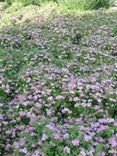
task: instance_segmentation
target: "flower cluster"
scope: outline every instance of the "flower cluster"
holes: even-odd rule
[[[116,87],[117,83],[116,78],[116,71],[117,67],[116,58],[116,39],[117,37],[109,36],[113,29],[105,25],[109,19],[103,14],[95,18],[91,18],[94,27],[85,21],[85,17],[81,19],[70,17],[60,16],[43,24],[23,27],[16,33],[12,32],[8,33],[9,29],[0,36],[0,47],[5,50],[9,48],[7,55],[3,56],[2,66],[4,71],[0,79],[2,98],[2,106],[3,110],[0,115],[1,126],[0,131],[3,135],[1,144],[2,154],[5,152],[13,151],[19,155],[34,156],[77,156],[75,155],[82,156],[105,156],[110,154],[109,151],[114,151],[117,146],[117,124]],[[75,29],[79,29],[83,34],[82,38],[79,44],[72,43]],[[113,24],[117,23],[113,16],[110,16],[110,19]],[[101,18],[104,16],[103,22]],[[99,24],[98,20],[102,21]]]

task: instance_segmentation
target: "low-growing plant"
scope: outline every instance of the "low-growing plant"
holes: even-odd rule
[[[116,42],[116,36],[110,36],[111,30],[113,32],[112,25],[116,25],[116,12],[112,13],[110,8],[105,14],[103,11],[93,11],[93,15],[86,12],[81,16],[71,15],[67,16],[59,14],[50,19],[51,13],[49,13],[49,20],[40,20],[40,17],[36,18],[36,23],[32,23],[32,19],[29,15],[30,23],[12,26],[4,28],[0,30],[0,106],[0,133],[2,137],[0,139],[0,155],[9,155],[10,151],[12,155],[27,156],[75,156],[88,155],[101,156],[110,155],[109,151],[115,149],[117,145],[117,127],[116,86],[116,70],[117,66],[116,61],[116,57],[112,55],[112,51],[116,52],[117,43]],[[36,6],[28,6],[22,8],[26,11],[23,12],[19,9],[18,15],[23,15],[31,10],[31,14],[30,15],[36,12],[36,15],[40,15],[35,8],[39,8]],[[74,44],[72,36],[76,35],[77,30],[83,35],[81,41]],[[47,7],[42,6],[41,15],[51,10],[51,5]],[[6,24],[10,20],[7,16]],[[15,16],[14,12],[8,14]]]

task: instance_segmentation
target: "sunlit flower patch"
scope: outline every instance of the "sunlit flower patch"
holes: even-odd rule
[[[2,135],[0,145],[2,150],[2,154],[12,152],[22,156],[76,156],[103,156],[110,155],[109,151],[115,151],[117,146],[117,107],[116,103],[117,93],[116,88],[117,84],[116,73],[117,69],[116,44],[116,36],[111,36],[112,29],[108,23],[111,19],[112,25],[116,24],[115,17],[97,13],[93,18],[92,15],[90,20],[86,20],[87,16],[81,18],[68,16],[68,17],[59,15],[52,20],[48,20],[47,23],[36,23],[36,25],[32,25],[21,27],[17,30],[13,31],[9,29],[0,35],[0,48],[7,51],[7,55],[2,56],[2,66],[0,80],[0,87],[1,97],[0,108],[2,108],[0,112],[0,131]],[[77,44],[73,42],[76,33],[81,33],[81,40]]]

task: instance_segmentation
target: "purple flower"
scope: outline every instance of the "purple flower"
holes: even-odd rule
[[[19,95],[18,98],[19,102],[24,102],[26,100],[25,96],[21,95]]]
[[[85,135],[84,137],[85,141],[90,141],[92,138],[93,137],[89,135]]]
[[[81,122],[82,119],[80,118],[76,118],[76,122],[79,122],[77,123]]]
[[[48,137],[44,132],[42,135],[42,141],[49,139],[48,138]]]
[[[99,156],[105,156],[105,152],[100,152],[96,155]]]
[[[66,146],[65,146],[63,150],[65,153],[69,153],[70,155],[70,148]]]
[[[19,148],[20,146],[19,142],[14,142],[14,144],[15,148]]]
[[[80,143],[79,139],[75,139],[70,142],[75,146],[79,146],[80,144]]]
[[[80,155],[81,156],[86,156],[86,152],[83,150],[81,150]]]
[[[69,134],[67,133],[66,132],[63,136],[64,139],[68,139],[69,138]]]
[[[39,103],[37,103],[34,105],[38,108],[41,108],[43,106]]]
[[[71,111],[67,108],[63,108],[65,109],[62,109],[62,113],[67,113],[71,114],[73,112]]]
[[[26,154],[28,152],[27,149],[28,148],[24,148],[19,150],[21,151],[21,152]]]
[[[42,143],[42,142],[39,138],[38,143],[40,146]]]
[[[117,122],[115,122],[114,125],[115,126],[117,127]]]
[[[54,133],[53,136],[54,139],[59,139],[60,138],[60,134],[58,133]]]
[[[74,107],[76,108],[80,107],[80,104],[78,103],[79,104],[75,104]]]
[[[0,114],[0,120],[3,120],[3,116],[4,115]]]
[[[19,143],[21,146],[25,144],[27,142],[23,139],[21,139],[20,138]]]
[[[40,153],[37,149],[34,153],[34,156],[40,156]]]
[[[111,146],[113,147],[117,147],[117,140],[114,138],[110,138],[109,140],[109,144],[113,145]]]
[[[74,92],[75,84],[73,80],[72,82],[70,82],[68,86],[70,91],[72,92],[73,90]]]

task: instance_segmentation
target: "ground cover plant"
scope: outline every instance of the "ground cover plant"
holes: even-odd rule
[[[1,12],[0,48],[0,114],[0,154],[2,155],[35,156],[115,156],[117,151],[117,92],[116,88],[117,84],[117,42],[117,31],[117,9],[101,10],[92,12],[65,14],[59,13],[55,6],[53,3],[48,7],[47,5],[37,14],[38,9],[35,6],[27,7],[7,13],[7,9],[3,12]],[[47,7],[52,9],[46,14]],[[14,17],[12,20],[8,17],[9,14]],[[25,9],[28,10],[28,14],[24,14]],[[33,16],[25,16],[29,14],[33,13]],[[54,15],[50,13],[54,11]],[[7,21],[2,19],[6,19],[7,16]]]

